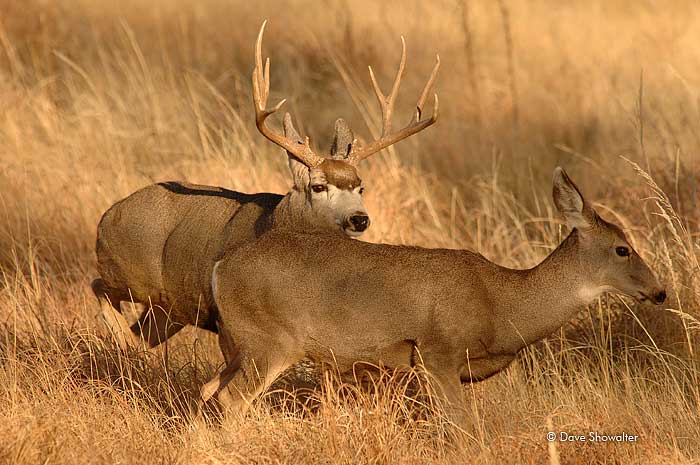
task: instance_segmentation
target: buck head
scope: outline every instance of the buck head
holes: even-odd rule
[[[359,236],[369,227],[370,220],[362,201],[363,185],[356,169],[358,163],[373,154],[421,131],[434,123],[438,115],[438,102],[436,94],[432,116],[421,119],[425,100],[435,80],[439,66],[439,58],[417,103],[414,116],[408,124],[400,130],[392,131],[391,116],[405,65],[406,56],[405,43],[402,37],[402,56],[391,92],[388,96],[383,96],[370,66],[371,81],[382,111],[382,133],[379,138],[360,148],[347,125],[341,118],[336,121],[333,141],[329,158],[317,155],[311,148],[309,138],[302,138],[293,127],[291,116],[287,113],[284,118],[284,134],[280,134],[267,126],[266,119],[281,108],[285,99],[270,109],[266,107],[269,94],[269,57],[263,66],[262,55],[262,39],[266,23],[265,21],[259,31],[255,49],[255,66],[252,77],[253,97],[256,114],[256,125],[261,134],[287,151],[290,169],[294,180],[294,191],[304,194],[305,204],[303,210],[306,217],[316,228],[327,229],[339,228],[349,236]]]
[[[576,235],[578,249],[575,252],[579,258],[584,281],[580,283],[579,293],[586,301],[604,291],[616,291],[630,296],[640,301],[648,300],[658,304],[664,303],[667,294],[655,275],[630,244],[621,228],[602,219],[584,198],[577,187],[562,168],[558,167],[554,170],[553,189],[553,198],[557,208],[569,226],[576,229],[571,233]]]
[[[370,219],[363,202],[362,195],[365,189],[356,168],[348,159],[354,142],[353,133],[343,119],[338,119],[335,124],[335,130],[329,158],[320,158],[316,164],[306,165],[298,160],[293,154],[288,152],[289,167],[294,181],[294,190],[302,194],[305,200],[306,208],[310,213],[314,223],[318,226],[332,229],[339,228],[347,235],[353,237],[359,236],[369,227]],[[284,119],[284,128],[285,136],[298,141],[302,140],[292,124],[291,116],[287,113]]]

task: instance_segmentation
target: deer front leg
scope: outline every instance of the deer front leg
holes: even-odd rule
[[[459,368],[459,363],[454,360],[450,357],[444,354],[444,350],[438,349],[434,351],[424,348],[419,354],[422,360],[422,364],[431,378],[431,385],[438,398],[443,401],[445,412],[449,420],[456,426],[466,432],[467,422],[466,408],[465,410]]]
[[[475,382],[482,381],[496,374],[504,369],[514,360],[515,356],[510,354],[506,355],[496,355],[473,359],[468,359],[467,363],[462,367],[460,377],[463,382]]]
[[[448,372],[442,373],[433,373],[436,394],[444,401],[444,407],[448,420],[464,432],[468,424],[468,420],[463,398],[462,387],[458,374],[453,369]]]

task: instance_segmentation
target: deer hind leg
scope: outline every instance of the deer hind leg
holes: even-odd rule
[[[240,366],[240,359],[238,356],[238,350],[234,345],[228,333],[224,331],[219,334],[218,342],[226,363],[225,368],[201,388],[200,392],[201,398],[200,397],[199,413],[202,414],[202,406],[213,397],[218,395],[232,379],[236,372]]]
[[[137,322],[130,326],[130,331],[136,338],[141,337],[147,344],[151,348],[161,344],[181,330],[185,326],[171,320],[170,315],[162,306],[153,304],[142,313]]]
[[[202,400],[206,401],[213,396],[217,397],[225,412],[242,414],[247,411],[251,403],[263,393],[275,380],[280,374],[303,358],[303,353],[293,357],[277,343],[273,341],[267,341],[267,345],[258,342],[257,346],[266,348],[253,356],[251,352],[243,350],[228,349],[226,354],[232,357],[222,371],[202,388]]]
[[[122,350],[126,350],[131,347],[138,347],[139,340],[132,331],[125,317],[121,312],[120,305],[121,301],[131,300],[129,293],[123,290],[109,287],[101,278],[96,278],[91,285],[92,289],[100,304],[102,321],[105,325],[116,342]]]

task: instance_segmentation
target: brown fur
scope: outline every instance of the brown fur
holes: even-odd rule
[[[217,187],[175,182],[160,183],[145,187],[113,205],[103,216],[98,226],[96,246],[99,277],[92,284],[93,291],[103,303],[103,315],[122,346],[137,342],[141,336],[150,347],[165,341],[186,325],[194,325],[216,332],[216,311],[211,291],[211,274],[214,263],[224,252],[273,228],[334,233],[349,230],[348,219],[355,215],[366,215],[359,194],[349,194],[334,204],[325,202],[324,196],[312,200],[309,183],[313,173],[324,173],[324,183],[330,186],[337,182],[345,189],[362,183],[355,168],[343,160],[340,153],[340,159],[326,159],[320,166],[310,169],[290,157],[289,163],[294,179],[294,188],[285,196],[270,193],[246,194]],[[120,301],[134,301],[148,307],[131,327],[120,313]],[[335,129],[345,131],[333,139],[348,137],[346,124],[340,120]],[[284,129],[294,131],[290,124]],[[338,222],[339,215],[347,220]]]
[[[255,66],[252,77],[252,85],[256,127],[264,137],[286,150],[295,186],[284,198],[271,194],[248,195],[207,186],[192,186],[175,183],[150,186],[135,193],[110,208],[99,222],[97,242],[98,267],[101,277],[93,281],[92,287],[102,306],[105,319],[122,346],[128,345],[127,338],[137,343],[139,334],[152,346],[164,341],[190,323],[216,332],[216,313],[211,294],[211,272],[214,261],[224,250],[230,250],[268,230],[289,228],[304,231],[342,232],[356,238],[368,228],[370,221],[362,201],[361,181],[354,166],[362,160],[399,141],[418,133],[436,122],[438,115],[437,94],[431,117],[420,120],[424,102],[434,83],[439,66],[439,58],[418,100],[416,118],[399,131],[390,131],[393,106],[405,62],[405,43],[402,38],[402,63],[390,96],[382,97],[370,68],[370,74],[382,110],[383,124],[381,137],[360,148],[355,147],[353,133],[342,119],[337,119],[329,158],[321,157],[311,149],[309,138],[298,135],[288,112],[283,119],[283,135],[267,125],[268,118],[279,110],[284,100],[269,108],[267,104],[270,90],[269,59],[262,63],[262,41],[266,23],[262,23],[255,46]],[[130,329],[120,312],[120,301],[132,299],[150,307]]]
[[[362,182],[353,166],[350,165],[342,161],[330,159],[326,159],[317,168],[322,171],[327,182],[335,186],[339,189],[346,190],[352,190],[361,185]]]
[[[349,371],[357,361],[397,368],[422,362],[450,404],[450,412],[458,423],[465,420],[460,406],[460,382],[482,380],[505,368],[522,348],[554,332],[600,291],[612,288],[641,299],[653,295],[658,300],[665,298],[653,273],[629,245],[621,230],[597,217],[562,170],[555,171],[555,203],[571,222],[580,225],[542,263],[529,270],[506,269],[471,251],[395,246],[348,241],[340,247],[336,239],[327,236],[278,231],[269,233],[226,255],[214,268],[213,287],[218,308],[222,350],[227,354],[227,368],[202,390],[205,399],[218,391],[223,402],[232,410],[242,410],[284,370],[306,357],[318,362],[337,364],[340,371]],[[615,249],[625,246],[631,251],[628,257],[617,256]]]
[[[112,206],[103,216],[99,224],[96,246],[99,278],[92,286],[99,298],[107,295],[114,308],[118,310],[120,301],[132,301],[152,305],[154,310],[142,314],[138,322],[130,329],[137,335],[143,335],[149,345],[154,345],[174,334],[187,324],[194,324],[210,330],[216,330],[216,314],[212,312],[214,303],[210,288],[210,275],[214,263],[224,248],[230,248],[269,229],[272,214],[285,197],[275,194],[248,195],[215,187],[176,182],[154,184],[140,190]]]

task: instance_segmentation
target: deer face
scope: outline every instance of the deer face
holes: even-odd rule
[[[320,165],[309,170],[308,183],[304,187],[312,210],[317,218],[330,225],[340,228],[348,236],[355,237],[359,236],[369,227],[370,219],[363,204],[362,195],[364,188],[355,168],[343,160],[326,159]]]
[[[319,157],[316,163],[310,166],[298,161],[294,155],[289,153],[289,165],[297,192],[304,192],[305,209],[310,212],[311,223],[321,229],[339,229],[352,238],[359,236],[370,226],[370,219],[363,204],[362,195],[364,188],[361,180],[354,165],[350,163],[349,158],[354,140],[352,132],[343,119],[337,119],[330,151],[330,158]],[[284,122],[285,134],[300,140],[289,118],[286,114]]]
[[[598,268],[592,270],[599,281],[622,293],[629,295],[641,301],[647,300],[659,304],[665,301],[666,293],[659,283],[655,275],[629,243],[623,231],[616,225],[607,222],[599,217],[596,217],[595,231],[591,231],[587,235],[594,234],[594,238],[589,241],[592,248],[592,254],[599,263]],[[582,235],[585,242],[587,233]]]
[[[557,208],[571,227],[576,229],[580,249],[576,252],[581,256],[585,279],[579,292],[586,300],[604,291],[613,290],[630,296],[641,301],[649,300],[660,305],[666,298],[666,293],[655,275],[629,243],[624,233],[619,227],[600,218],[595,211],[583,198],[580,192],[562,168],[556,168],[554,176],[553,196]]]

